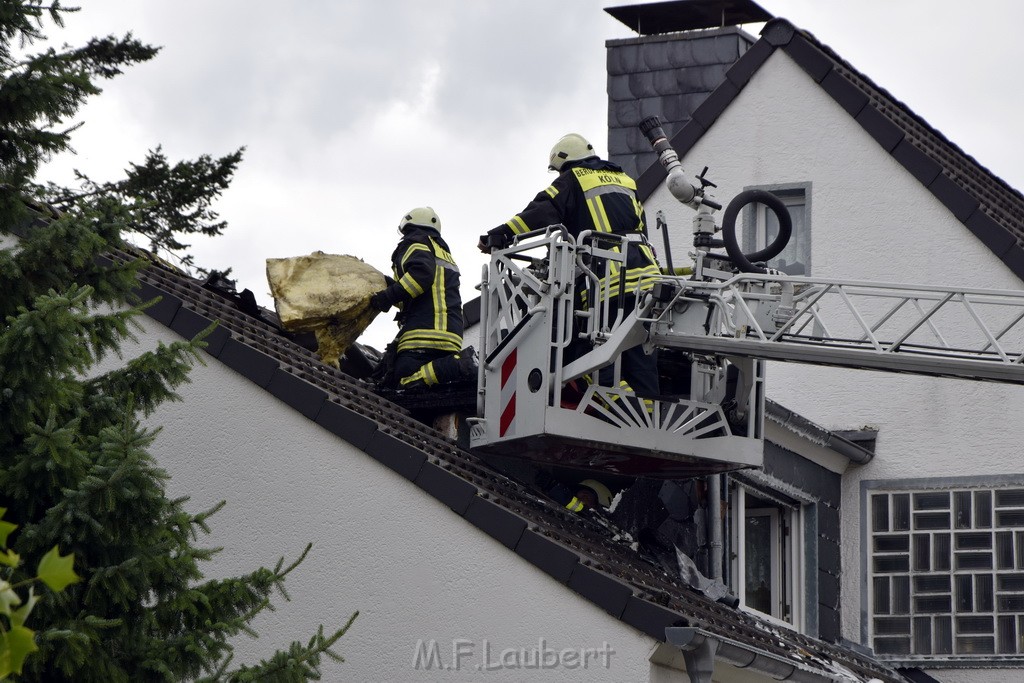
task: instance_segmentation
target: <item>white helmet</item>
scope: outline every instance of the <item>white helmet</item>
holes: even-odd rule
[[[607,508],[611,505],[613,497],[611,491],[601,482],[591,479],[580,481],[580,485],[590,489],[594,492],[599,503],[603,507]]]
[[[433,208],[429,207],[418,207],[409,211],[401,220],[399,226],[399,232],[404,233],[407,227],[412,225],[424,227],[432,228],[440,232],[441,226],[440,220]]]
[[[565,162],[578,161],[597,156],[592,145],[581,135],[575,133],[571,133],[564,136],[552,147],[549,158],[549,170],[560,171]]]

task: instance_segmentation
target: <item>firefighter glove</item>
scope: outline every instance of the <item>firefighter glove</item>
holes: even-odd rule
[[[502,249],[507,247],[512,242],[501,228],[505,226],[499,226],[499,228],[480,236],[479,248],[484,252],[488,253],[493,249]]]
[[[391,308],[392,304],[387,294],[386,290],[381,290],[370,297],[370,306],[374,309],[381,312],[385,312]]]

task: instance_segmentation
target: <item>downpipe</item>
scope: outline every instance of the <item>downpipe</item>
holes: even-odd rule
[[[723,528],[721,510],[721,496],[722,474],[717,474],[708,475],[708,514],[706,518],[708,525],[709,565],[708,569],[712,580],[724,583],[723,560]]]

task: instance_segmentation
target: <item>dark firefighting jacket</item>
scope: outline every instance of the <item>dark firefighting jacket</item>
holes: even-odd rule
[[[514,236],[561,223],[575,237],[585,230],[638,237],[637,241],[630,244],[627,255],[626,293],[632,293],[653,285],[653,280],[641,281],[644,276],[656,275],[660,272],[652,250],[646,241],[646,218],[643,207],[637,197],[635,181],[617,165],[608,161],[595,158],[566,164],[554,182],[531,201],[524,210],[502,225],[487,232],[492,244],[508,244]],[[617,263],[611,262],[601,282],[601,291],[608,291],[613,298],[619,293],[620,274]]]
[[[395,282],[387,287],[385,294],[391,303],[399,307],[401,328],[397,338],[396,351],[432,350],[458,352],[462,347],[463,322],[459,272],[446,243],[435,229],[413,226],[406,231],[392,255],[392,265]]]

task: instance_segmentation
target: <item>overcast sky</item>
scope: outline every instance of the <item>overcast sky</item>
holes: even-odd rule
[[[74,44],[91,36],[128,33],[163,49],[155,59],[106,84],[105,92],[84,109],[74,158],[56,161],[55,169],[79,168],[98,180],[117,179],[129,162],[140,162],[147,151],[161,144],[171,161],[246,148],[244,161],[218,209],[230,225],[223,237],[196,238],[191,251],[203,268],[232,269],[240,288],[253,289],[262,305],[273,306],[265,276],[265,259],[321,251],[355,255],[387,273],[401,215],[414,206],[432,205],[442,218],[443,232],[463,272],[463,298],[471,298],[485,259],[476,249],[477,235],[507,220],[553,179],[546,171],[548,149],[564,132],[581,132],[605,155],[607,130],[605,40],[635,35],[602,9],[630,3],[616,0],[309,0],[300,3],[253,0],[89,0],[50,37]],[[811,32],[1009,184],[1024,189],[1024,40],[1024,2],[1013,0],[881,0],[759,0],[764,8]],[[379,316],[361,340],[382,350],[397,330],[390,316]],[[762,24],[743,27],[756,37]]]

